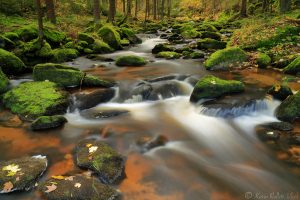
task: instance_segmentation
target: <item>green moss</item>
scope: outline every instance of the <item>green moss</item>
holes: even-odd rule
[[[33,79],[36,81],[43,81],[48,80],[55,83],[59,84],[60,86],[67,87],[79,86],[84,77],[84,73],[79,70],[75,68],[59,64],[47,63],[45,64],[39,64],[34,67],[33,72]]]
[[[171,47],[165,44],[158,44],[152,49],[152,53],[155,54],[165,51],[173,51],[175,50]]]
[[[85,41],[79,41],[77,45],[83,48],[86,48],[90,45]]]
[[[19,38],[18,34],[17,34],[13,32],[7,32],[3,34],[3,36],[11,40],[11,41],[15,41],[19,40]]]
[[[201,32],[200,33],[200,37],[204,39],[205,38],[209,38],[217,40],[221,40],[221,34],[217,32],[203,31]]]
[[[205,54],[202,52],[192,52],[190,55],[191,58],[194,59],[204,58]]]
[[[7,51],[3,49],[0,49],[0,63],[2,70],[5,74],[11,75],[15,75],[19,74],[24,71],[26,67],[24,63],[16,56],[14,54]]]
[[[276,113],[277,118],[283,121],[287,121],[291,122],[300,117],[300,93],[298,92],[297,94],[290,96],[285,100],[281,103],[281,105],[277,108]]]
[[[181,33],[181,35],[185,38],[190,39],[191,38],[195,38],[199,37],[199,32],[195,29],[189,29],[191,30],[186,30]]]
[[[49,43],[54,46],[59,46],[66,38],[66,34],[62,32],[54,30],[48,29],[50,28],[45,28],[44,31],[45,40]]]
[[[204,31],[217,32],[218,31],[213,25],[209,24],[205,23],[207,24],[203,24],[198,27],[199,32],[200,31]]]
[[[247,55],[244,51],[239,48],[233,47],[234,48],[229,48],[221,50],[219,50],[212,54],[204,64],[205,64],[205,66],[208,70],[223,69],[228,69],[229,66],[236,63],[240,63],[246,61],[247,59]]]
[[[274,85],[269,89],[267,93],[273,96],[274,98],[282,101],[286,99],[288,96],[293,95],[293,92],[292,91],[287,85],[283,84],[281,85]]]
[[[142,66],[146,64],[148,62],[145,59],[145,58],[137,56],[131,55],[129,56],[123,56],[117,59],[116,61],[116,65],[119,66]]]
[[[88,48],[84,48],[83,53],[86,54],[93,54],[94,52],[94,51]]]
[[[257,58],[256,62],[259,68],[264,68],[271,64],[271,59],[268,55],[263,53],[259,53],[257,56]]]
[[[219,41],[214,39],[208,38],[204,38],[206,39],[202,39],[198,41],[197,42],[197,48],[200,49],[222,49],[226,48],[226,42]]]
[[[69,41],[71,42],[67,42],[64,46],[64,48],[68,48],[75,49],[76,47],[76,46],[73,41]]]
[[[121,40],[120,35],[112,25],[106,24],[108,25],[105,25],[101,28],[99,29],[98,34],[103,40],[105,42],[110,46],[116,50],[122,49],[121,44]]]
[[[88,75],[84,77],[83,84],[84,86],[93,87],[111,87],[115,84],[114,83],[107,81],[101,79],[97,77],[89,75]]]
[[[244,90],[244,85],[242,82],[233,80],[223,80],[211,75],[208,75],[197,82],[196,86],[195,86],[189,101],[196,102],[202,99],[206,99],[217,98],[227,94],[243,92]]]
[[[8,108],[10,108],[13,113],[19,114],[26,118],[33,119],[31,118],[36,118],[40,116],[56,114],[61,114],[65,112],[67,108],[68,104],[68,94],[60,90],[55,83],[47,81],[43,82],[28,82],[21,84],[15,88],[5,93],[3,100],[4,105]]]
[[[181,57],[182,56],[178,53],[169,51],[162,51],[164,52],[160,52],[155,56],[158,58],[173,59],[177,59]]]
[[[95,40],[90,34],[84,33],[80,32],[82,33],[78,33],[78,38],[79,40],[87,42],[88,44],[92,44],[96,41]]]
[[[74,59],[78,57],[79,56],[79,52],[75,49],[67,48],[63,48],[61,49],[56,49],[52,51],[53,55],[53,57],[52,61],[56,63],[60,63],[73,60]]]
[[[7,87],[8,87],[9,81],[5,74],[2,72],[1,67],[0,70],[0,94],[6,91]]]
[[[100,40],[96,39],[91,49],[95,52],[93,53],[100,53],[100,54],[113,52],[114,50],[106,43]]]
[[[131,29],[130,28],[122,27],[120,30],[121,36],[123,39],[127,39],[131,44],[138,44],[142,42],[142,40],[136,36],[135,32]]]
[[[49,43],[45,42],[39,51],[36,52],[36,55],[40,56],[38,57],[47,58],[51,58],[53,55],[52,49]]]
[[[121,41],[121,45],[124,46],[129,46],[130,45],[130,41],[127,39],[122,39]]]
[[[37,26],[35,25],[26,25],[28,26],[24,26],[19,29],[18,28],[15,32],[19,37],[21,40],[26,41],[30,41],[38,37],[38,33]]]
[[[0,35],[0,48],[3,48],[8,50],[13,48],[15,47],[15,43],[9,39],[4,36]]]
[[[300,73],[300,56],[297,58],[291,63],[286,67],[285,67],[283,71],[285,72],[283,73],[292,74],[296,74]]]
[[[64,125],[67,122],[66,118],[60,115],[55,115],[53,116],[42,116],[36,119],[31,125],[31,129],[35,131],[40,130],[42,130],[54,128]]]

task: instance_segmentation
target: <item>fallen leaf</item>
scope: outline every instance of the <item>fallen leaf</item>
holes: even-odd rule
[[[92,146],[92,144],[86,144],[86,148],[87,146],[88,148]]]
[[[5,192],[9,192],[13,189],[13,185],[12,182],[6,182],[4,185],[3,191]]]
[[[68,176],[70,177],[65,177],[65,180],[73,181],[74,176]]]
[[[275,85],[275,92],[278,92],[281,88],[281,86],[279,85]]]
[[[89,149],[89,153],[95,153],[93,152],[97,151],[98,147],[96,146],[91,146]]]
[[[22,171],[21,170],[19,167],[19,165],[12,164],[4,167],[3,168],[2,170],[7,171],[8,171],[7,177],[8,176],[14,176],[18,171]]]
[[[75,183],[74,187],[79,188],[81,187],[81,184],[79,183]]]
[[[65,178],[64,176],[59,175],[57,176],[52,176],[53,179],[62,180],[66,179]]]
[[[50,185],[52,186],[47,186],[46,185],[47,189],[45,192],[45,193],[49,193],[57,189],[57,186],[54,184]]]

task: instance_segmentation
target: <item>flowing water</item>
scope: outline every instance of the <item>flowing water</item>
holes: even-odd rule
[[[294,199],[300,199],[300,194],[296,195],[300,185],[299,176],[286,165],[277,159],[274,153],[263,144],[256,136],[254,128],[261,123],[278,121],[274,116],[274,112],[280,102],[269,99],[264,96],[267,87],[281,80],[282,74],[272,71],[258,71],[251,69],[240,72],[217,73],[220,77],[240,79],[246,83],[246,93],[222,100],[222,106],[211,107],[204,104],[193,105],[188,101],[193,88],[188,78],[172,80],[178,87],[180,91],[175,94],[170,94],[166,99],[163,94],[158,94],[158,101],[143,101],[141,96],[128,95],[133,88],[143,79],[149,79],[172,74],[191,74],[198,78],[209,73],[202,68],[200,60],[172,60],[155,59],[150,52],[154,45],[165,41],[152,36],[144,36],[145,40],[141,45],[115,53],[103,55],[108,58],[115,58],[122,55],[135,54],[153,61],[143,67],[133,68],[118,68],[111,62],[94,61],[84,58],[78,58],[74,62],[66,64],[78,67],[92,74],[117,81],[116,95],[110,102],[101,104],[91,108],[86,112],[95,112],[103,110],[125,110],[130,112],[113,118],[101,119],[92,119],[84,117],[79,110],[70,111],[65,115],[68,121],[64,128],[46,131],[41,133],[31,132],[26,123],[17,128],[0,126],[0,160],[11,159],[26,155],[42,154],[47,155],[50,163],[44,179],[53,175],[81,173],[82,171],[74,166],[72,156],[74,146],[81,139],[88,137],[96,137],[107,142],[120,152],[127,157],[125,173],[126,177],[120,184],[115,186],[122,192],[125,200],[140,200],[153,199],[158,200],[245,199],[257,194],[261,198],[268,199],[269,195],[294,195]],[[143,138],[151,138],[158,135],[164,135],[170,141],[165,145],[151,150],[142,154],[136,142]],[[34,191],[1,196],[0,199],[10,200],[15,199],[40,199],[39,194]],[[251,103],[238,106],[224,106],[235,101]],[[298,89],[299,84],[292,83],[293,89]],[[21,81],[12,81],[16,85]],[[93,67],[97,65],[106,67]]]

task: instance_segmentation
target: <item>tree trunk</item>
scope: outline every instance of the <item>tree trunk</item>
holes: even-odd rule
[[[148,15],[149,7],[148,9],[149,3],[148,4],[149,0],[146,0],[145,7],[145,16],[144,17],[145,25],[147,20]]]
[[[168,6],[168,10],[167,15],[169,19],[171,15],[171,0],[167,0]]]
[[[36,0],[36,4],[38,17],[38,29],[39,41],[42,46],[44,38],[43,25],[43,13],[41,7],[41,0]]]
[[[108,17],[109,22],[113,23],[114,22],[115,14],[116,9],[115,0],[109,0],[109,19]]]
[[[280,9],[281,14],[282,13],[286,13],[284,12],[290,11],[291,7],[291,0],[279,0],[280,7],[279,5]]]
[[[94,0],[94,20],[96,24],[99,24],[100,20],[100,4],[99,0]]]
[[[127,0],[127,16],[130,17],[131,17],[131,9],[132,1],[131,0]]]
[[[51,22],[51,23],[56,24],[56,20],[55,9],[54,1],[52,0],[46,0],[45,3],[46,3],[47,17]]]
[[[135,18],[137,18],[138,10],[138,0],[135,0]]]
[[[125,0],[122,0],[122,6],[123,4],[122,9],[125,16],[126,13],[126,4]]]
[[[153,0],[153,19],[156,20],[157,18],[157,0]]]
[[[242,0],[241,10],[240,13],[241,17],[246,17],[247,15],[247,0]]]
[[[164,8],[165,4],[165,0],[162,0],[161,5],[161,18],[163,21],[164,17],[164,10],[165,6]]]

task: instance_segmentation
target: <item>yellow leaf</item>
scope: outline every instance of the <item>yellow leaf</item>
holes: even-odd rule
[[[92,146],[92,144],[86,144],[86,148],[87,146],[88,148]]]
[[[53,179],[62,180],[66,179],[65,178],[65,177],[60,175],[58,176],[52,176]]]
[[[275,92],[278,92],[281,88],[281,86],[279,85],[275,85]]]
[[[13,190],[13,186],[12,182],[6,182],[4,185],[3,191],[6,192],[11,192],[12,188]]]

